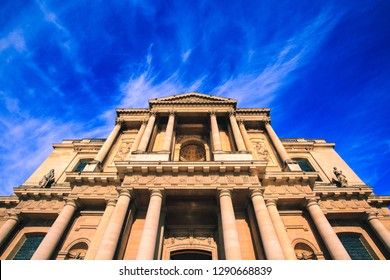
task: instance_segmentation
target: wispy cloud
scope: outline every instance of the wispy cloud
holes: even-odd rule
[[[13,48],[15,50],[19,52],[22,52],[26,50],[26,45],[22,30],[15,30],[10,33],[5,37],[0,39],[0,53],[5,50],[9,48]]]
[[[340,17],[331,16],[330,12],[324,12],[318,16],[303,29],[286,40],[281,44],[277,44],[273,43],[261,49],[261,53],[274,53],[265,58],[269,62],[264,69],[251,70],[251,72],[240,71],[239,75],[230,77],[211,92],[214,94],[238,98],[244,101],[240,105],[249,106],[269,106],[283,88],[296,81],[299,77],[295,71],[311,63],[313,56],[320,48],[322,44],[338,21]],[[253,50],[249,50],[248,53],[251,61],[255,55]],[[262,57],[257,57],[257,59],[265,59]]]

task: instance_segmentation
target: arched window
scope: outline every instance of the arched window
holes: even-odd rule
[[[372,260],[374,259],[367,248],[365,244],[367,242],[363,242],[363,236],[359,233],[341,233],[337,235],[340,237],[339,238],[352,260]]]
[[[81,159],[74,170],[74,172],[82,172],[88,163],[94,159]]]
[[[31,233],[29,234],[24,236],[24,241],[20,248],[14,257],[13,260],[30,260],[44,238],[45,234],[43,233]]]
[[[316,171],[312,166],[308,160],[309,159],[303,158],[293,158],[294,161],[297,162],[297,163],[304,172],[314,172]],[[316,181],[320,182],[323,180],[318,176],[316,179]]]

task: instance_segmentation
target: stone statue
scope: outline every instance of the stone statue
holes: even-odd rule
[[[333,173],[334,173],[337,179],[337,180],[332,179],[332,182],[336,184],[339,187],[346,187],[348,186],[348,182],[345,175],[341,173],[343,172],[342,171],[337,169],[335,166],[333,169]]]
[[[39,187],[42,188],[50,188],[53,183],[54,183],[55,179],[54,169],[51,169],[47,174],[43,176],[43,177],[39,183]]]

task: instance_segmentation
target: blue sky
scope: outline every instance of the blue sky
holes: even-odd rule
[[[390,1],[229,1],[31,1],[5,0],[0,6],[0,195],[10,195],[13,188],[23,183],[52,150],[52,143],[58,143],[65,139],[99,137],[107,137],[114,124],[114,109],[126,107],[147,107],[147,99],[193,91],[239,99],[239,107],[270,107],[273,127],[280,137],[324,138],[329,142],[336,142],[336,150],[365,182],[373,187],[376,194],[390,194],[390,120]]]

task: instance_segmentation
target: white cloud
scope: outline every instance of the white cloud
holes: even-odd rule
[[[15,30],[10,33],[5,37],[1,39],[0,40],[0,52],[4,51],[5,49],[12,48],[19,52],[23,52],[26,51],[26,46],[25,41],[22,30]]]
[[[181,55],[182,59],[182,63],[183,62],[185,63],[188,59],[191,54],[192,50],[190,49],[186,51]]]
[[[227,96],[236,98],[243,101],[244,105],[259,106],[269,105],[277,96],[278,92],[284,87],[295,81],[298,75],[294,75],[294,71],[310,63],[314,53],[317,51],[338,20],[338,18],[330,18],[329,13],[325,12],[316,18],[300,32],[286,40],[278,52],[274,52],[279,48],[276,44],[271,44],[262,48],[262,53],[272,53],[276,53],[272,56],[258,58],[269,62],[263,70],[251,72],[245,71],[241,71],[238,76],[231,76],[213,90],[212,94]],[[247,52],[252,61],[254,58],[254,53],[252,49]]]

